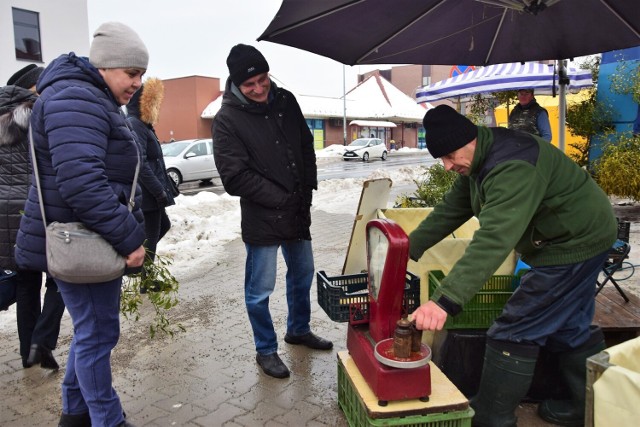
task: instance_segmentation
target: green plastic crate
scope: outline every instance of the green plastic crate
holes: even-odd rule
[[[380,418],[375,419],[368,417],[364,403],[358,395],[354,385],[347,374],[340,360],[338,358],[338,403],[345,415],[350,427],[385,426],[420,427],[471,427],[471,423],[474,413],[473,409],[469,408],[464,410],[439,413],[435,413],[424,415],[412,415],[404,417]]]
[[[448,316],[447,320],[445,324],[445,329],[484,329],[489,328],[501,312],[505,304],[512,294],[514,289],[519,285],[519,277],[511,275],[497,275],[491,277],[483,286],[479,292],[463,307],[463,311],[456,316]],[[428,278],[429,282],[429,295],[432,295],[446,275],[441,271],[436,270],[429,272]]]
[[[324,271],[318,271],[317,276],[317,297],[319,305],[332,320],[338,322],[367,323],[369,314],[368,274],[364,273],[329,277]],[[410,272],[406,272],[403,302],[403,312],[408,315],[420,306],[420,279]]]

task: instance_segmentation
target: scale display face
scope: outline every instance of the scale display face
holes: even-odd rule
[[[402,314],[402,302],[404,294],[407,260],[408,262],[408,237],[402,228],[396,223],[387,219],[375,219],[368,222],[366,231],[369,297],[370,312],[369,317],[369,333],[376,343],[392,336],[395,329],[395,324]]]
[[[381,284],[389,247],[389,242],[382,230],[372,227],[368,229],[368,249],[369,271],[368,269],[370,292],[371,297],[377,301]]]

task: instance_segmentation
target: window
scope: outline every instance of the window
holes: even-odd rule
[[[206,142],[200,142],[195,145],[191,148],[187,154],[192,153],[194,153],[196,157],[197,156],[203,156],[207,154],[207,151]]]
[[[14,32],[14,36],[16,59],[21,59],[42,62],[41,42],[40,37],[39,13],[21,9],[12,8]]]

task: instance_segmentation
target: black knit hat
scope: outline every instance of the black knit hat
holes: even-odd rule
[[[38,79],[44,68],[38,66],[34,64],[30,64],[23,68],[18,71],[11,76],[7,82],[7,85],[13,85],[28,89],[36,85]]]
[[[263,55],[253,46],[241,44],[236,44],[231,50],[227,59],[227,64],[232,82],[239,87],[243,82],[252,77],[269,71],[269,66]]]
[[[440,105],[426,112],[423,122],[425,130],[425,138],[427,149],[434,158],[439,158],[459,149],[467,144],[477,137],[478,131],[477,127],[472,122],[449,106],[445,105]]]

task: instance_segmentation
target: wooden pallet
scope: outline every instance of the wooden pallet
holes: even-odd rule
[[[625,302],[623,298],[612,285],[606,284],[596,298],[596,303],[594,319],[593,323],[601,327],[605,335],[606,342],[608,347],[636,337],[640,336],[640,298],[629,292],[625,292],[631,301]]]

